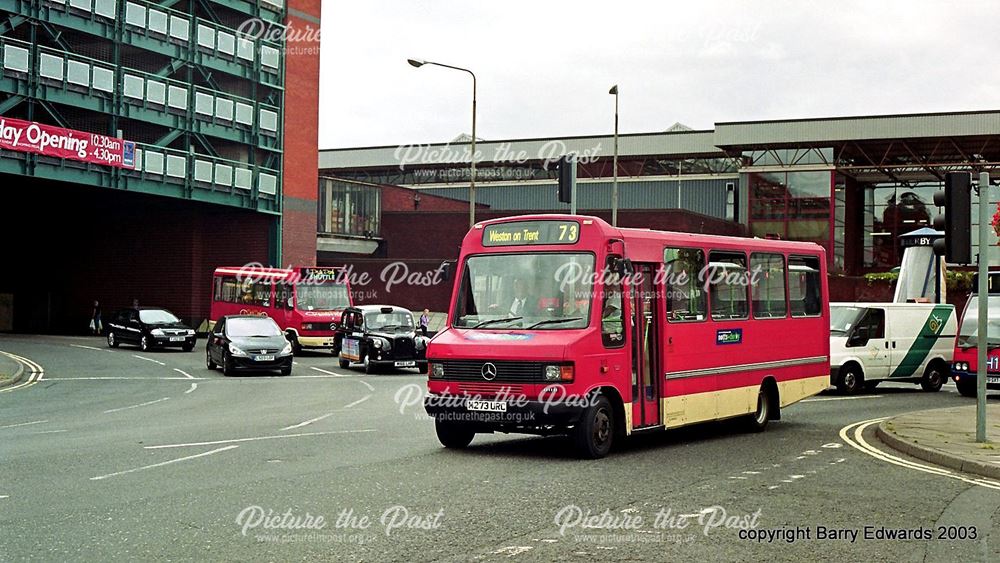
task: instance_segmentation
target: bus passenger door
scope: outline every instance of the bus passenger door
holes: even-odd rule
[[[632,360],[633,427],[641,427],[661,424],[659,409],[660,395],[657,354],[656,313],[656,296],[653,283],[655,268],[652,264],[635,264],[635,275],[631,281],[637,282],[629,287],[631,292]]]

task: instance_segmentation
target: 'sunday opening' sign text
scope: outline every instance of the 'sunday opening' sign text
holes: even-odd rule
[[[135,143],[118,138],[66,129],[33,122],[7,118],[0,118],[0,149],[39,154],[59,158],[69,159],[103,165],[130,169],[135,167]]]

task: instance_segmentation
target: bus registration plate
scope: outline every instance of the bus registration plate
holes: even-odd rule
[[[504,401],[492,401],[469,399],[466,402],[466,408],[471,411],[488,412],[507,412],[507,403]]]
[[[1000,376],[987,376],[987,383],[994,384],[1000,384]]]

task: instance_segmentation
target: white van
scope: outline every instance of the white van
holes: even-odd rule
[[[882,381],[904,381],[921,384],[925,391],[938,391],[949,376],[957,331],[957,321],[954,306],[947,304],[905,303],[830,303],[830,345],[831,382],[839,391],[849,394],[857,393],[863,388],[871,391]]]

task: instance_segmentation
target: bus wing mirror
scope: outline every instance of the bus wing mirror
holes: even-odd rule
[[[287,300],[287,307],[288,309],[292,309],[293,307],[293,297],[289,297]]]
[[[634,273],[634,268],[631,259],[619,259],[616,263],[616,273],[621,277],[629,277]]]
[[[441,263],[439,269],[445,282],[446,281],[450,281],[453,273],[453,269],[455,262],[451,260],[446,260]]]

